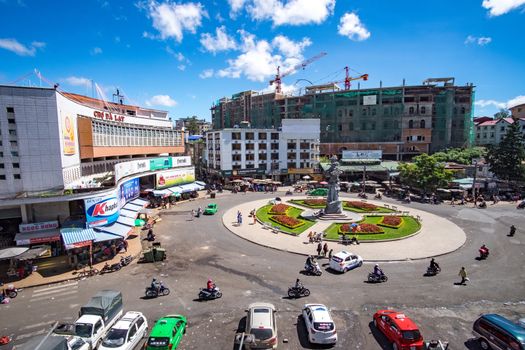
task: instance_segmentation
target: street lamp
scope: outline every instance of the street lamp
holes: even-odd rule
[[[476,158],[474,161],[474,168],[475,166],[474,172],[472,190],[474,201],[474,207],[476,207],[477,198],[476,197],[476,183],[477,167],[478,161]]]

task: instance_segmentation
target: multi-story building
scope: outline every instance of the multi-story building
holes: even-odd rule
[[[195,117],[188,117],[186,118],[181,118],[176,121],[176,128],[180,130],[184,130],[189,135],[204,135],[204,133],[212,128],[212,123],[207,121],[203,119],[198,119]],[[195,130],[191,129],[195,128]]]
[[[287,119],[282,121],[282,128],[277,129],[257,128],[228,128],[210,131],[206,134],[207,166],[209,174],[224,177],[247,176],[260,178],[267,177],[283,180],[295,180],[302,175],[313,173],[318,167],[320,123],[319,119],[307,119],[299,120]]]
[[[506,134],[509,126],[515,122],[517,122],[520,124],[520,128],[525,138],[525,118],[518,119],[508,118],[501,118],[481,122],[475,125],[475,144],[480,146],[491,145],[495,145],[499,144]]]
[[[279,127],[283,119],[319,118],[320,122],[321,155],[340,154],[344,150],[382,150],[384,158],[401,159],[422,153],[434,152],[443,148],[467,146],[473,142],[472,123],[472,110],[474,87],[471,85],[455,86],[453,78],[426,79],[422,85],[411,86],[381,87],[372,89],[342,90],[335,84],[313,86],[307,87],[305,95],[289,96],[274,93],[258,94],[252,91],[247,91],[236,94],[229,98],[221,98],[211,109],[213,127],[217,129],[234,127],[244,121],[257,128],[272,128]]]
[[[509,108],[510,111],[513,118],[519,118],[517,119],[525,118],[525,104],[520,104]]]

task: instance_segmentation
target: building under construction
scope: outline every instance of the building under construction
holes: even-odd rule
[[[321,122],[321,155],[341,154],[342,150],[382,150],[384,158],[400,160],[409,158],[420,153],[431,153],[445,148],[469,146],[473,140],[473,131],[472,118],[474,95],[474,87],[471,83],[464,86],[456,86],[453,78],[426,79],[422,85],[386,87],[367,89],[343,90],[336,84],[309,86],[301,96],[292,96],[279,93],[258,93],[254,91],[247,91],[236,94],[229,98],[222,98],[211,107],[213,129],[233,128],[248,123],[253,127],[262,128],[279,128],[283,119],[319,118]]]

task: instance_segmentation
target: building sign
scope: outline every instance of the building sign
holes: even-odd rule
[[[191,166],[191,157],[189,156],[182,156],[178,157],[171,157],[172,163],[172,167],[189,166]]]
[[[67,116],[63,116],[62,134],[63,144],[63,154],[68,156],[75,155],[76,151],[75,135],[75,131],[74,122],[72,117],[65,115]]]
[[[382,157],[382,150],[363,150],[361,151],[342,151],[342,158],[345,159],[381,159]]]
[[[377,103],[377,95],[370,95],[366,96],[363,96],[363,105],[376,105]]]
[[[314,169],[310,168],[288,168],[287,174],[310,174],[314,173]]]
[[[156,174],[156,189],[161,189],[193,182],[195,181],[195,171],[193,167],[189,168],[184,168],[161,172]]]
[[[262,175],[266,173],[266,169],[259,169],[253,168],[255,169],[240,169],[232,170],[232,174],[233,176],[242,175],[254,175],[254,174],[258,175]]]
[[[46,222],[43,222],[27,224],[20,224],[19,227],[19,233],[34,232],[46,230],[56,229],[60,226],[59,225],[58,221],[50,221]]]
[[[159,158],[151,159],[150,162],[150,170],[152,171],[166,169],[172,168],[172,158],[170,157],[168,158]]]
[[[120,122],[124,122],[125,118],[125,116],[112,113],[108,112],[94,111],[93,116],[97,119],[112,121]]]
[[[108,225],[113,223],[119,218],[120,207],[116,192],[108,195],[85,199],[85,207],[87,227],[95,227]]]
[[[124,206],[127,202],[138,197],[140,193],[140,182],[139,177],[135,179],[129,180],[121,184],[119,188],[119,204],[120,208]]]
[[[150,171],[150,165],[149,160],[135,160],[137,161],[132,161],[120,163],[115,164],[115,182],[117,182],[124,177],[135,174]]]

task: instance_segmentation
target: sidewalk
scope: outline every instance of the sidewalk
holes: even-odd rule
[[[399,211],[408,211],[410,215],[415,217],[419,215],[422,220],[422,230],[417,234],[403,239],[386,242],[363,242],[359,245],[346,246],[336,242],[327,241],[329,248],[337,252],[341,250],[346,250],[362,256],[365,261],[399,261],[429,258],[453,252],[462,246],[466,240],[466,235],[462,229],[450,221],[428,212],[408,207],[397,205]],[[254,208],[260,208],[268,203],[268,199],[264,199],[241,204],[228,210],[223,216],[223,223],[226,228],[240,237],[260,245],[297,254],[307,255],[316,254],[317,244],[309,244],[307,236],[309,231],[322,231],[331,224],[320,220],[313,226],[298,236],[289,235],[284,233],[274,233],[268,229],[264,229],[260,223],[253,224],[248,218],[248,213]],[[240,227],[236,225],[236,211],[241,211],[246,219]],[[382,206],[383,202],[367,200],[367,202]],[[297,206],[286,201],[289,197],[285,197],[282,202],[288,205]],[[341,197],[341,200],[355,200],[355,198]],[[301,199],[306,197],[293,196],[293,199]]]

